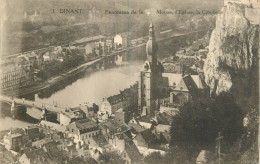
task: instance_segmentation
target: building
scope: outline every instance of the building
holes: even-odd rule
[[[143,156],[142,155],[139,151],[134,143],[131,138],[128,137],[125,133],[121,133],[121,134],[114,135],[109,141],[109,144],[112,145],[113,149],[114,149],[119,152],[125,161],[126,164],[137,164],[142,163]]]
[[[167,73],[181,73],[182,69],[182,66],[180,62],[176,61],[175,61],[172,59],[167,59],[163,61],[162,64],[164,68],[164,72]]]
[[[107,148],[111,146],[108,146],[108,140],[106,140],[106,139],[102,133],[101,133],[97,135],[92,137],[90,140],[90,144],[89,145],[90,149],[97,149],[102,153],[106,151],[106,147]]]
[[[85,50],[85,54],[88,55],[93,53],[93,51],[94,53],[96,49],[96,45],[93,43],[87,43],[84,48]]]
[[[69,125],[71,122],[85,118],[85,114],[84,113],[81,109],[80,107],[76,107],[74,108],[70,108],[66,110],[64,111],[66,112],[62,112],[57,115],[59,116],[58,119],[60,123],[60,125],[65,126]]]
[[[114,38],[110,38],[110,37],[106,39],[106,45],[108,48],[108,50],[112,49],[114,46]]]
[[[0,78],[1,88],[2,90],[13,89],[21,87],[24,87],[33,84],[34,80],[34,73],[33,69],[29,66],[15,65],[10,65],[6,66],[2,66],[2,68],[0,71]]]
[[[44,136],[40,131],[38,127],[34,126],[29,126],[24,129],[25,130],[25,134],[27,135],[29,140],[34,141],[40,139],[42,139]]]
[[[118,109],[115,113],[115,120],[116,120],[122,124],[125,124],[127,121],[126,117],[127,119],[126,112],[122,109],[124,108],[122,108]]]
[[[145,43],[145,41],[143,37],[141,38],[139,38],[131,40],[131,46],[135,46],[139,45],[143,43]]]
[[[205,102],[210,96],[210,92],[209,88],[206,84],[204,80],[198,75],[185,75],[187,76],[183,76],[179,82],[175,86],[170,94],[170,103],[172,104],[176,104],[181,105],[187,102],[199,102],[197,101]]]
[[[158,152],[162,154],[165,154],[165,150],[162,145],[163,144],[160,139],[160,136],[155,135],[151,130],[146,130],[137,134],[133,141],[135,141],[134,142],[141,154],[143,154],[145,156],[153,152]]]
[[[137,132],[140,132],[145,130],[145,128],[139,124],[141,123],[137,122],[139,121],[134,118],[132,118],[128,123],[128,128],[133,130]]]
[[[43,148],[38,148],[40,149],[36,149],[29,151],[25,151],[27,152],[23,153],[19,159],[19,163],[24,164],[36,164],[34,163],[40,164],[51,163],[55,163],[55,161],[51,159],[51,157],[45,152]]]
[[[120,36],[122,36],[122,47],[125,48],[126,48],[130,47],[131,43],[130,39],[131,35],[131,33],[129,32],[125,32],[127,33],[124,33]]]
[[[155,132],[160,133],[164,132],[166,133],[170,133],[171,124],[172,118],[172,116],[165,113],[156,113],[154,120],[155,120],[156,124],[155,129],[154,127],[155,131]]]
[[[117,35],[114,37],[114,41],[115,47],[121,47],[122,45],[122,36],[121,35]]]
[[[84,143],[89,144],[89,140],[94,136],[99,134],[100,133],[100,129],[98,127],[97,123],[96,123],[93,121],[88,119],[84,119],[82,120],[78,120],[69,124],[66,128],[67,132],[68,130],[69,137],[74,137],[74,142],[78,144],[82,144]]]
[[[127,127],[123,124],[122,124],[116,120],[114,119],[110,119],[106,121],[101,123],[99,126],[101,132],[105,137],[107,140],[113,136],[114,134],[123,132],[123,131],[127,130]]]
[[[116,111],[121,108],[125,108],[129,106],[130,104],[130,103],[127,98],[127,97],[123,96],[125,95],[121,93],[120,94],[108,97],[109,98],[103,99],[103,100],[100,107],[100,112],[99,110],[98,114],[105,113],[107,113],[109,116]]]
[[[23,144],[23,139],[21,134],[19,133],[12,133],[12,131],[10,131],[6,136],[5,134],[3,141],[5,146],[7,150],[10,150],[19,151]]]
[[[150,25],[149,34],[149,39],[146,45],[146,49],[147,59],[142,68],[139,75],[138,90],[138,105],[139,113],[142,113],[142,115],[153,115],[157,107],[156,106],[156,99],[157,99],[167,94],[166,88],[164,86],[168,87],[167,86],[162,76],[163,68],[162,64],[157,60],[156,51],[157,53],[158,47],[154,33],[154,28],[153,24]]]
[[[66,129],[66,126],[63,126],[59,124],[44,120],[42,120],[39,124],[39,126],[44,127],[44,128],[59,132],[61,132],[65,133]]]

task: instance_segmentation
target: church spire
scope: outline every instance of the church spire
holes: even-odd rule
[[[157,44],[154,32],[154,28],[153,23],[151,23],[149,29],[149,39],[146,45],[146,51],[148,59],[148,60],[156,63],[157,61],[156,53],[158,49],[158,44]]]

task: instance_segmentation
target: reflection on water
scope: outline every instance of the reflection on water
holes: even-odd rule
[[[19,120],[15,119],[15,120],[10,117],[5,117],[3,118],[4,117],[0,118],[0,131],[6,130],[12,128],[22,128],[30,125],[32,124],[21,120]]]
[[[55,93],[48,98],[40,98],[36,96],[35,100],[39,102],[45,102],[43,103],[53,104],[53,102],[59,106],[66,107],[73,107],[77,106],[81,103],[86,102],[95,103],[99,105],[104,97],[107,97],[119,93],[119,91],[129,87],[129,86],[134,84],[138,79],[137,73],[140,69],[143,62],[135,62],[125,66],[113,68],[88,74],[83,78],[79,79],[74,83]]]
[[[34,111],[29,108],[25,109],[27,108],[23,106],[19,106],[18,105],[17,110],[21,110],[18,112],[16,112],[16,114],[12,116],[11,111],[11,105],[7,103],[0,103],[0,131],[5,130],[12,128],[20,128],[25,127],[34,123],[36,123],[39,121],[27,114],[28,113],[28,111],[35,113],[37,113],[35,109]],[[20,111],[22,110],[23,112]],[[27,113],[25,112],[27,111]]]
[[[136,62],[129,65],[109,69],[91,73],[87,72],[83,77],[77,80],[72,84],[67,86],[63,89],[54,93],[48,98],[44,98],[42,99],[36,96],[35,97],[35,101],[53,104],[53,100],[58,106],[67,107],[73,107],[77,106],[81,103],[86,102],[95,103],[99,105],[104,97],[107,97],[119,93],[119,91],[129,87],[129,86],[134,84],[138,78],[137,73],[140,69],[143,62]],[[31,109],[27,110],[28,116],[27,114],[18,119],[11,119],[10,106],[9,104],[2,103],[0,109],[1,107],[0,126],[0,131],[8,129],[17,127],[21,128],[37,122],[28,115],[34,116],[35,113],[38,117],[40,111],[34,112],[36,111]]]

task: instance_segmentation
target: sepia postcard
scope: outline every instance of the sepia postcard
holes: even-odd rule
[[[0,0],[0,148],[0,164],[255,164],[260,163],[260,129],[259,125],[260,97],[260,51],[259,40],[260,0]]]

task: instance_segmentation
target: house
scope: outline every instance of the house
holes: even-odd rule
[[[67,154],[69,158],[72,158],[79,155],[78,154],[76,147],[76,144],[74,144],[72,139],[68,138],[64,138],[66,139],[63,139],[58,142],[57,143],[57,147],[59,151],[63,151],[67,153],[65,154]]]
[[[108,50],[112,49],[114,46],[114,38],[107,38],[106,41],[106,45],[108,48]]]
[[[141,154],[143,154],[145,156],[153,152],[160,152],[162,155],[165,154],[166,149],[164,148],[164,144],[161,140],[160,135],[158,135],[158,136],[153,133],[152,132],[152,131],[148,129],[146,130],[145,130],[136,135],[136,136],[133,141],[135,141],[134,142]]]
[[[105,99],[104,98],[101,104],[99,113],[107,113],[109,116],[116,111],[121,108],[125,108],[130,104],[129,102],[123,94],[119,94],[117,95],[111,96]]]
[[[91,149],[91,148],[93,149],[97,149],[102,153],[106,151],[107,151],[108,145],[108,140],[106,140],[105,136],[101,133],[97,135],[92,137],[90,140],[89,148]]]
[[[44,62],[51,61],[52,61],[52,58],[49,52],[46,52],[43,56],[43,60]]]
[[[46,144],[52,142],[52,139],[48,138],[43,138],[43,139],[32,142],[32,147],[41,148]]]
[[[118,109],[115,113],[115,120],[116,120],[122,124],[126,124],[126,112],[122,109],[124,108],[122,108]]]
[[[109,101],[107,100],[109,99],[103,99],[103,100],[100,106],[100,110],[98,111],[98,115],[104,114],[108,114],[110,116],[112,113],[112,107]]]
[[[174,61],[165,60],[162,64],[164,68],[164,72],[167,73],[181,73],[182,70],[180,62]]]
[[[63,126],[59,124],[44,120],[43,120],[38,124],[41,126],[45,128],[47,128],[53,131],[62,132],[64,133],[66,130],[66,126]]]
[[[94,121],[87,119],[81,119],[83,120],[78,120],[69,124],[66,128],[66,129],[68,132],[69,137],[74,137],[74,142],[77,143],[83,144],[84,142],[88,144],[89,144],[89,140],[94,136],[99,134],[100,132],[98,125]]]
[[[133,142],[134,141],[128,140],[125,143],[125,149],[123,153],[122,152],[123,156],[124,160],[125,158],[126,164],[141,164],[142,162],[143,157],[142,155],[137,148]]]
[[[60,163],[62,163],[67,157],[64,155],[62,153],[58,148],[56,144],[54,142],[51,142],[44,144],[43,149],[51,158],[51,159],[56,161]]]
[[[104,135],[107,140],[113,136],[114,134],[119,133],[127,129],[127,127],[116,120],[114,119],[110,119],[106,121],[101,123],[99,126],[100,129],[102,134]]]
[[[25,133],[28,137],[28,139],[34,141],[38,139],[42,139],[44,136],[39,130],[39,128],[34,126],[29,126],[24,129],[25,131]]]
[[[85,118],[85,114],[84,113],[81,109],[80,107],[73,107],[75,108],[70,108],[66,110],[64,111],[66,112],[63,112],[59,113],[58,118],[58,119],[60,123],[60,125],[65,126],[69,125],[69,123],[74,122],[72,121],[83,119]]]
[[[19,159],[19,162],[22,164],[46,164],[46,163],[50,164],[54,164],[56,162],[42,149],[44,148],[38,148],[40,149],[36,149],[29,151],[24,152]]]
[[[152,118],[146,115],[147,116],[144,116],[136,118],[136,120],[139,124],[141,126],[146,129],[151,129],[153,126],[155,122],[154,121]]]
[[[7,150],[10,150],[19,151],[23,144],[22,134],[18,133],[13,133],[12,130],[7,134],[5,135],[3,141],[5,146]]]
[[[133,117],[128,123],[128,128],[130,129],[134,129],[136,132],[140,132],[145,130],[145,128],[139,124],[139,122]]]
[[[121,34],[122,38],[122,47],[125,48],[129,47],[131,43],[130,42],[131,33],[130,32],[126,32]]]
[[[113,96],[107,97],[109,98],[104,98],[102,102],[101,103],[100,108],[98,114],[98,115],[102,116],[101,115],[107,114],[109,118],[112,114],[113,114],[120,109],[125,112],[125,121],[128,121],[132,115],[134,111],[131,108],[131,106],[135,105],[136,102],[136,105],[138,100],[136,96],[138,93],[138,87],[137,83],[135,84],[130,86],[130,88],[125,89],[118,94]]]
[[[116,47],[119,47],[121,45],[122,47],[122,36],[120,35],[116,35],[114,38],[114,43]]]
[[[91,118],[94,117],[95,112],[98,111],[98,106],[96,104],[82,103],[84,104],[79,104],[79,107],[84,113],[87,118]]]
[[[109,143],[115,150],[119,152],[124,159],[126,164],[137,164],[142,163],[143,156],[141,154],[134,143],[125,133],[121,133],[121,134],[114,135],[109,141]]]
[[[147,129],[148,130],[145,130],[141,132],[138,134],[137,135],[134,140],[137,146],[148,148],[152,147],[154,145],[159,143],[159,141],[156,136],[157,135],[153,134],[151,130]]]
[[[87,43],[84,48],[85,50],[85,54],[87,55],[93,53],[93,49],[94,51],[96,49],[96,45],[93,43]]]

